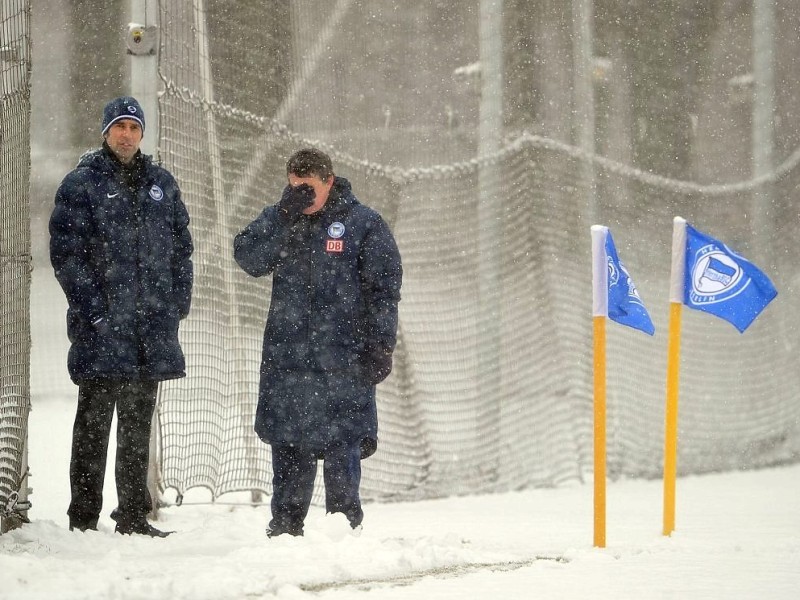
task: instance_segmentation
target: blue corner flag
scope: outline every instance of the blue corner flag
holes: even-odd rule
[[[649,315],[628,272],[619,258],[610,231],[607,231],[605,245],[608,267],[608,317],[619,323],[642,331],[650,335],[654,334],[655,328]]]
[[[777,296],[777,291],[767,275],[750,262],[735,253],[723,243],[700,232],[686,224],[686,251],[685,260],[684,303],[691,308],[713,314],[733,324],[740,332],[744,332],[765,307]]]

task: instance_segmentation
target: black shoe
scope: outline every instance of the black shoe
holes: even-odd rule
[[[115,532],[125,535],[135,534],[148,536],[154,538],[164,538],[175,532],[171,531],[163,531],[154,527],[144,519],[131,523],[117,523],[115,527]]]
[[[298,528],[286,528],[276,527],[270,528],[269,526],[266,530],[266,534],[268,538],[273,538],[284,534],[288,534],[292,536],[298,537],[302,537],[304,534],[302,527]]]
[[[69,526],[69,531],[74,531],[85,532],[89,530],[93,531],[97,531],[97,525],[98,519],[94,519],[87,521],[79,521],[70,519]]]

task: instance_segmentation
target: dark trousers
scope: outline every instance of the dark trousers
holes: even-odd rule
[[[117,411],[117,443],[115,477],[119,506],[111,513],[116,522],[134,522],[143,518],[153,508],[147,487],[150,432],[158,385],[152,381],[95,381],[81,384],[79,388],[78,405],[74,424],[70,470],[71,498],[68,514],[72,525],[96,525],[102,506],[102,496],[110,430],[115,406]]]
[[[302,533],[304,520],[308,512],[313,495],[319,452],[299,447],[284,445],[272,445],[273,493],[271,502],[272,518],[269,526],[271,530],[297,534]],[[363,520],[359,491],[361,476],[360,447],[337,444],[324,450],[323,471],[325,489],[326,511],[330,513],[340,512],[345,514],[352,527],[357,527]]]

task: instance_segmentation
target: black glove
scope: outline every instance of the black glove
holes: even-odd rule
[[[315,196],[315,190],[309,185],[305,183],[295,187],[288,185],[284,189],[280,200],[278,206],[280,216],[288,223],[294,223],[301,215],[303,210],[309,207],[313,204]]]
[[[364,351],[361,356],[361,363],[364,379],[373,385],[376,385],[388,377],[392,369],[392,350],[384,347],[378,344],[372,344],[368,343]]]
[[[376,438],[367,437],[360,440],[360,457],[362,460],[367,458],[371,456],[376,452],[378,443]]]

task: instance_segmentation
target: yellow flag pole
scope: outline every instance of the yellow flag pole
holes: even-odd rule
[[[671,302],[670,308],[667,361],[664,461],[663,526],[663,535],[668,536],[675,530],[675,505],[677,466],[677,441],[679,365],[680,353],[681,303]]]
[[[593,363],[594,407],[594,546],[602,548],[606,547],[606,330],[605,326],[608,312],[608,270],[605,244],[608,231],[607,227],[595,225],[591,227],[592,241],[593,325],[593,341],[594,359]]]
[[[597,316],[593,318],[594,340],[594,546],[602,548],[606,547],[606,333],[605,329],[606,317]]]
[[[665,421],[663,492],[663,535],[668,536],[675,530],[678,427],[678,402],[680,351],[681,313],[684,296],[684,286],[686,239],[686,221],[680,217],[674,217],[673,226],[671,280],[670,287],[670,306],[668,340]]]

